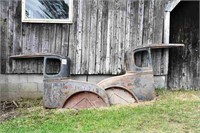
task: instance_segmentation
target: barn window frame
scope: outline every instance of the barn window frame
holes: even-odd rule
[[[22,0],[22,13],[21,11],[22,15],[22,23],[73,23],[73,0],[67,0],[69,1],[68,5],[69,9],[68,12],[66,9],[66,11],[68,14],[69,15],[67,19],[61,19],[57,18],[59,19],[49,18],[41,18],[43,19],[39,18],[27,18],[26,15],[26,4],[27,0]],[[34,1],[36,0],[32,0]]]

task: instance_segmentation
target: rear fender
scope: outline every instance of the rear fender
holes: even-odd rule
[[[132,96],[136,101],[137,102],[138,102],[138,98],[137,97],[134,93],[134,92],[129,89],[127,89],[121,86],[111,86],[107,88],[105,88],[106,91],[112,88],[119,88],[127,92],[132,95]]]
[[[128,91],[135,95],[138,99],[139,100],[150,100],[154,99],[155,95],[154,83],[153,78],[153,73],[150,69],[149,71],[137,72],[127,72],[126,74],[119,76],[112,77],[101,81],[97,84],[102,88],[106,90],[107,88],[116,87],[124,88]]]

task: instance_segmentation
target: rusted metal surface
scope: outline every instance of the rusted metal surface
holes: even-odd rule
[[[47,54],[39,53],[34,53],[36,54],[26,55],[16,55],[9,57],[12,59],[21,59],[40,58],[44,58],[44,66],[43,70],[44,80],[44,93],[43,97],[44,101],[44,107],[49,108],[74,108],[78,109],[83,108],[94,108],[107,106],[111,105],[109,103],[108,97],[105,90],[96,85],[91,83],[75,81],[68,78],[70,75],[70,61],[68,57],[65,57],[60,55],[45,53]],[[47,61],[49,60],[59,60],[60,62],[60,71],[56,74],[48,74],[47,71]]]
[[[9,57],[15,59],[30,58],[43,58],[48,56],[51,57],[55,57],[64,58],[66,57],[57,54],[49,53],[34,53],[30,54],[28,54],[14,55]]]
[[[89,108],[100,107],[108,106],[110,105],[109,102],[108,97],[105,90],[94,84],[67,79],[59,80],[46,79],[48,80],[44,80],[44,106],[47,108],[64,108],[62,107],[69,108],[86,108],[91,107]],[[85,106],[85,107],[82,106],[86,105]]]
[[[130,92],[135,95],[138,99],[139,100],[151,100],[155,97],[154,86],[153,76],[153,72],[152,70],[148,70],[144,71],[144,70],[140,72],[128,72],[124,75],[120,76],[118,76],[110,78],[104,80],[97,84],[100,86],[104,89],[107,90],[107,88],[112,88],[114,85],[114,87],[125,88]]]
[[[68,99],[67,100],[63,107],[66,108],[73,108],[77,109],[90,108],[96,108],[103,107],[107,106],[103,99],[98,95],[94,93],[85,91],[83,92],[77,93],[72,96]]]
[[[154,81],[153,74],[152,64],[151,53],[151,49],[166,48],[181,47],[185,46],[182,44],[154,44],[152,45],[129,50],[126,54],[126,63],[128,64],[126,70],[127,70],[126,74],[123,75],[110,78],[104,80],[97,84],[107,91],[107,93],[110,93],[108,88],[117,87],[121,88],[125,88],[127,90],[131,93],[135,95],[138,99],[138,100],[142,100],[147,101],[145,100],[150,100],[154,99],[155,95]],[[134,55],[138,52],[142,52],[140,51],[147,51],[148,53],[148,67],[140,67],[136,66],[135,61]],[[119,103],[122,104],[123,102],[124,101],[121,102],[120,103],[118,98],[112,100],[111,104]],[[124,94],[122,93],[117,93],[118,97],[124,97]]]
[[[126,62],[127,70],[126,74],[106,79],[102,81],[96,85],[91,83],[72,80],[69,78],[70,74],[70,61],[67,57],[63,57],[59,55],[40,54],[32,55],[23,55],[13,56],[10,58],[39,58],[44,57],[44,67],[43,71],[44,77],[44,93],[43,97],[44,103],[44,107],[49,108],[73,108],[77,109],[88,108],[95,108],[108,106],[118,104],[129,104],[134,103],[139,101],[137,100],[150,100],[154,99],[155,95],[153,74],[151,54],[151,49],[161,48],[165,48],[180,47],[185,46],[182,44],[156,44],[152,45],[129,50],[126,54]],[[55,59],[60,60],[61,65],[60,70],[57,74],[50,75],[46,72],[47,64],[47,60],[51,59]],[[135,53],[142,52],[145,51],[148,53],[147,62],[147,66],[143,67],[138,67],[135,62]]]
[[[126,104],[130,104],[138,102],[137,97],[132,93],[124,88],[116,87],[112,87],[107,89],[106,90],[107,94],[111,105],[121,104],[125,105]]]
[[[45,79],[48,78],[52,79],[52,78],[56,79],[57,78],[62,78],[69,77],[70,75],[70,59],[68,57],[55,54],[49,53],[31,53],[33,54],[23,55],[25,54],[19,55],[14,55],[9,57],[12,59],[23,59],[40,58],[44,58],[44,60],[43,75]],[[47,61],[48,59],[51,60],[59,60],[60,62],[60,72],[57,74],[52,75],[48,75],[46,72],[47,65]]]
[[[169,48],[182,47],[184,47],[184,44],[180,44],[174,43],[176,44],[171,43],[169,44],[152,44],[147,46],[139,47],[138,48],[129,50],[128,52],[135,50],[139,50],[145,48],[155,49],[159,49],[166,48],[164,49]]]
[[[45,56],[44,59],[44,66],[43,71],[44,79],[55,79],[69,77],[70,75],[70,59],[68,57],[56,56]],[[51,75],[47,74],[47,69],[46,71],[47,67],[47,60],[52,60],[50,59],[56,60],[54,59],[60,60],[60,72],[59,72],[56,74]]]
[[[93,108],[100,107],[109,106],[109,101],[106,92],[101,88],[94,84],[85,82],[76,81],[66,78],[70,76],[69,71],[69,67],[70,69],[69,63],[69,59],[65,58],[60,59],[59,57],[49,56],[45,56],[44,61],[44,70],[43,75],[44,73],[44,106],[48,108],[74,108],[78,109],[85,108]],[[59,73],[54,75],[48,75],[46,72],[47,64],[47,60],[49,59],[57,59],[61,61],[61,69]]]
[[[114,86],[118,87],[125,88],[130,92],[136,95],[136,97],[140,100],[150,100],[154,99],[155,95],[154,86],[153,73],[151,56],[150,49],[149,47],[145,47],[143,48],[135,49],[132,51],[131,49],[128,53],[129,56],[127,56],[128,58],[128,62],[132,64],[128,66],[132,67],[127,69],[132,71],[127,71],[126,75],[118,76],[107,79],[104,80],[97,84],[106,90],[108,89],[106,88],[110,88]],[[135,53],[140,52],[142,51],[147,51],[148,53],[148,67],[140,67],[136,66],[134,57]]]

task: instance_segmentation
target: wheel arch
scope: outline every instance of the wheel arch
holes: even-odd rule
[[[135,93],[130,90],[122,86],[113,85],[113,86],[106,87],[104,90],[106,91],[107,90],[114,88],[118,88],[123,90],[127,92],[132,96],[134,96],[132,97],[136,100],[137,104],[139,101],[137,97],[135,94],[133,94]]]
[[[64,101],[63,99],[62,108],[64,108],[67,103],[68,100],[74,96],[81,93],[88,92],[96,95],[100,98],[105,102],[106,106],[110,106],[109,100],[108,99],[106,94],[106,97],[104,97],[97,93],[93,91],[87,90],[79,90],[81,91],[77,91],[73,93],[66,98],[65,99]]]

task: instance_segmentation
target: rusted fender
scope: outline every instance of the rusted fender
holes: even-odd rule
[[[101,98],[102,98],[106,105],[106,106],[110,106],[110,104],[105,90],[94,84],[86,82],[77,81],[69,79],[65,79],[61,80],[60,79],[56,80],[47,79],[49,80],[44,80],[44,95],[43,99],[44,103],[44,107],[49,108],[63,108],[65,103],[69,98],[78,93],[83,92],[91,92],[96,94],[97,95]]]
[[[137,72],[127,72],[126,74],[119,76],[112,77],[107,79],[103,80],[97,84],[102,88],[105,89],[105,90],[109,88],[116,87],[123,88],[130,92],[138,98],[138,100],[142,100],[147,101],[145,100],[150,100],[154,99],[155,95],[154,83],[153,78],[153,71],[151,70],[145,70],[147,71]]]

